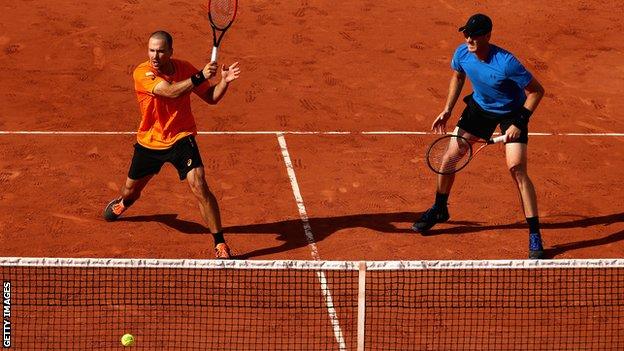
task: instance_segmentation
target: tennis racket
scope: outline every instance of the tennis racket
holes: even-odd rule
[[[208,5],[208,17],[212,28],[213,38],[213,47],[211,57],[211,62],[216,62],[217,58],[218,48],[225,33],[231,26],[235,18],[237,11],[237,0],[209,0]]]
[[[506,141],[506,135],[502,135],[486,141],[480,139],[471,143],[468,139],[458,135],[445,135],[434,141],[427,150],[426,158],[427,164],[432,171],[438,174],[448,175],[453,174],[465,168],[472,159],[483,149],[489,145]],[[474,152],[473,147],[477,144],[483,144]]]

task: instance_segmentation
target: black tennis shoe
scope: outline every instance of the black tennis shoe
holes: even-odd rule
[[[103,212],[103,216],[106,221],[113,221],[117,219],[127,208],[123,203],[121,197],[115,199],[108,203],[106,207]]]
[[[434,205],[424,213],[419,220],[412,225],[412,229],[417,232],[424,234],[436,224],[446,222],[450,217],[447,207],[440,208]]]

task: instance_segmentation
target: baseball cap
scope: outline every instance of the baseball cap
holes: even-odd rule
[[[483,14],[478,13],[471,16],[468,20],[465,25],[459,28],[459,32],[463,32],[465,34],[469,36],[477,36],[486,34],[492,31],[492,23],[491,19],[487,16]]]

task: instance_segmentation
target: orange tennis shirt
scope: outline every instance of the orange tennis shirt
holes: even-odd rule
[[[137,134],[137,142],[144,147],[151,149],[168,149],[178,140],[192,134],[197,134],[197,129],[194,117],[191,111],[190,92],[177,98],[169,98],[156,95],[152,92],[156,85],[163,81],[174,83],[187,79],[199,70],[185,60],[171,59],[175,72],[171,75],[166,75],[153,68],[148,61],[141,63],[133,72],[135,90],[141,114],[141,120]],[[204,94],[211,85],[207,81],[192,91],[198,94]]]

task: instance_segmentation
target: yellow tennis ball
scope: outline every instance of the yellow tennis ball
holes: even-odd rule
[[[121,338],[121,344],[124,346],[132,346],[135,342],[134,336],[131,334],[124,334]]]

